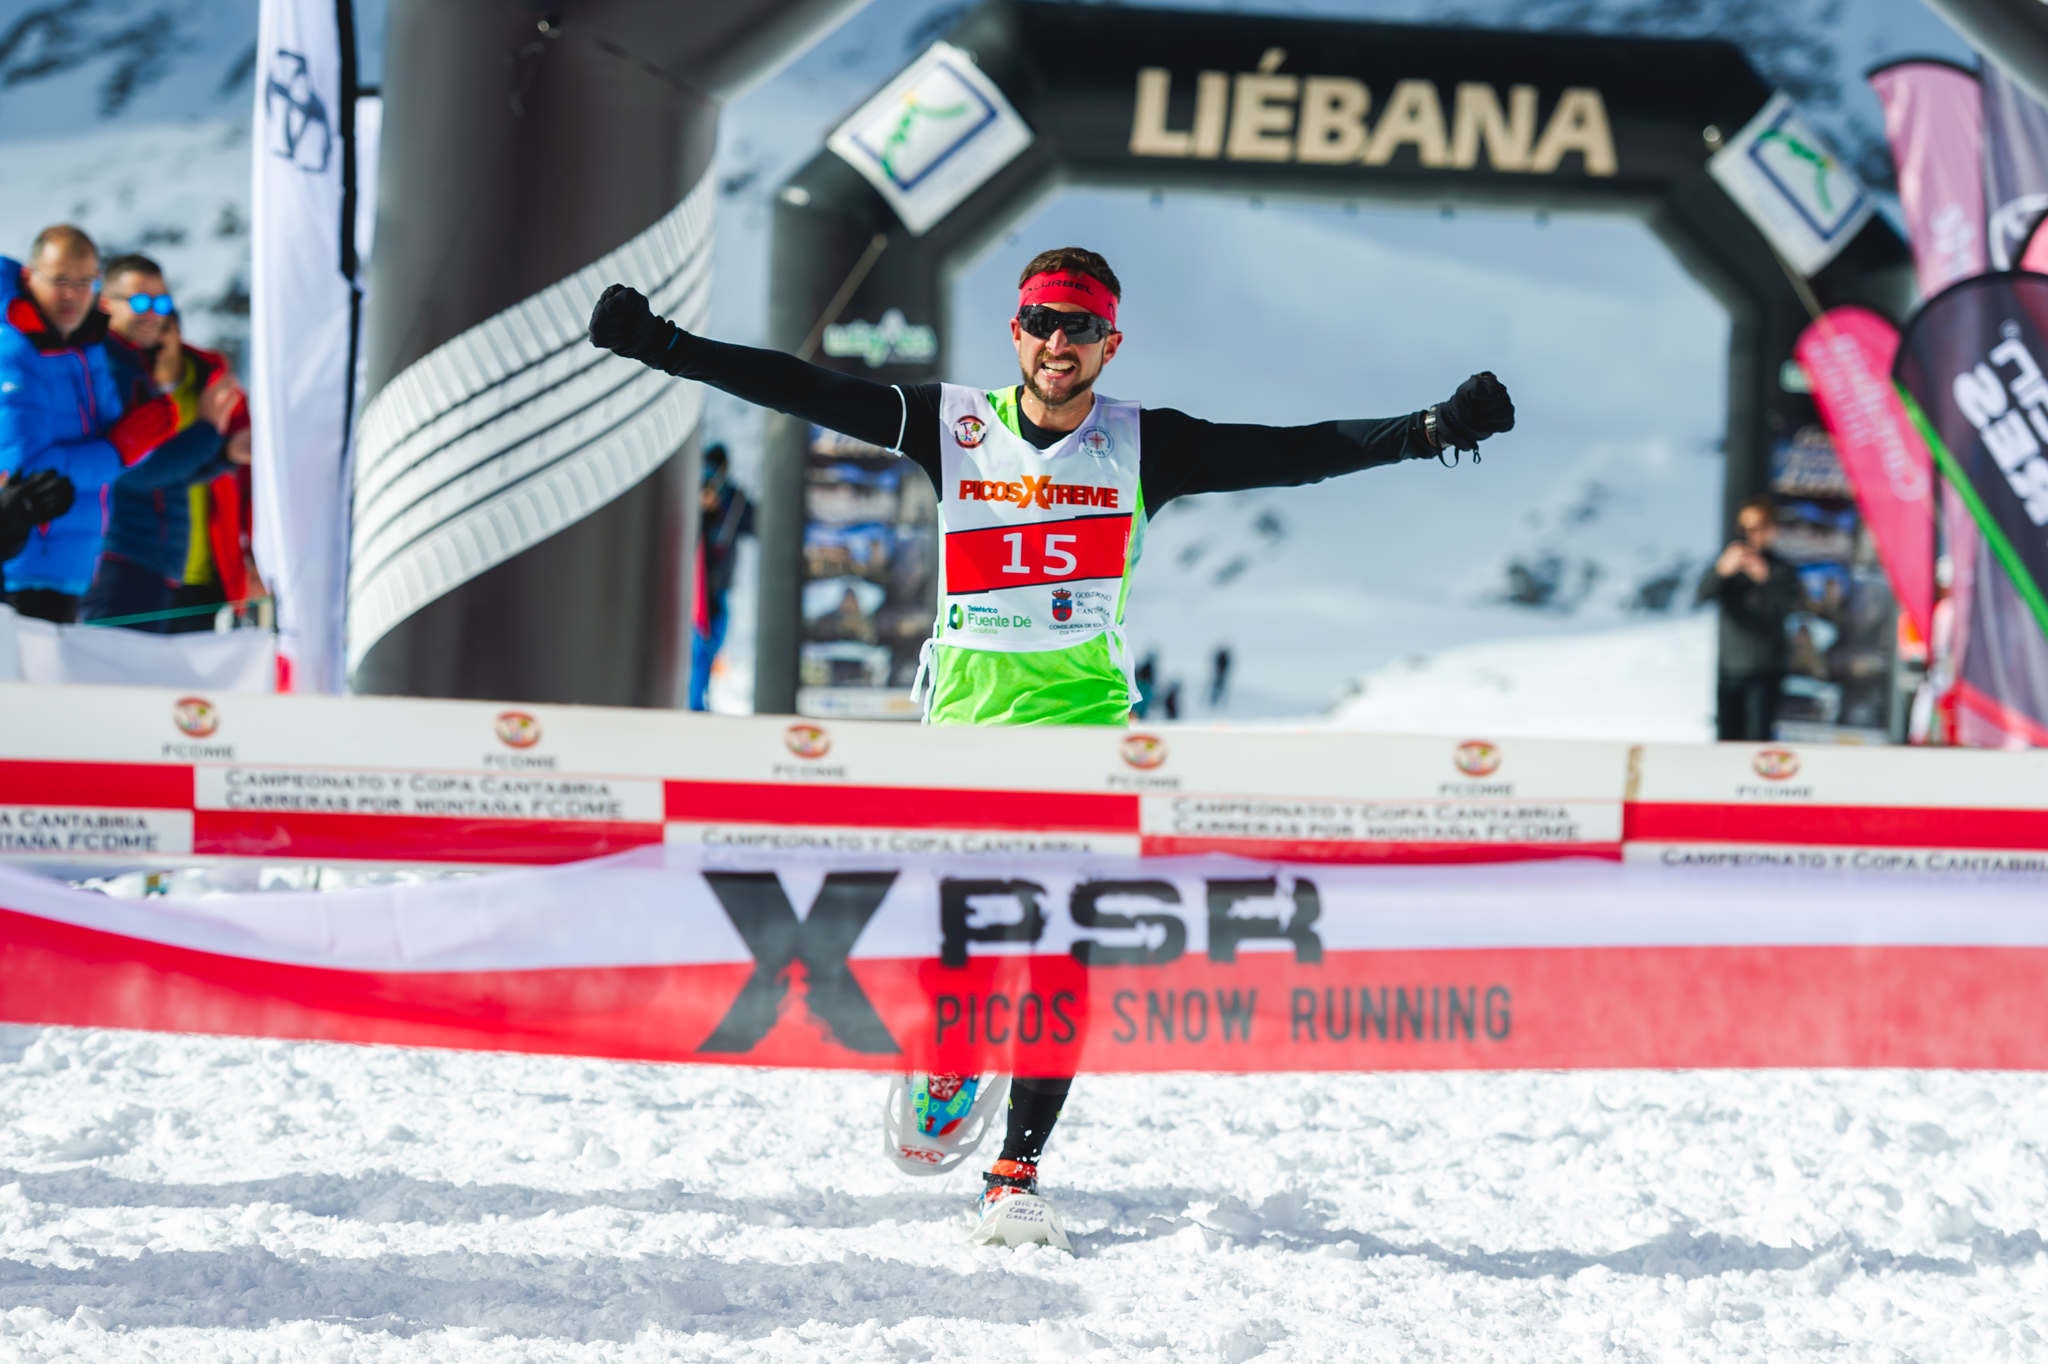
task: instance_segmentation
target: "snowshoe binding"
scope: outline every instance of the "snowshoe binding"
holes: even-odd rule
[[[1073,1248],[1052,1205],[1038,1194],[1036,1164],[1019,1160],[999,1159],[985,1176],[985,1187],[976,1209],[976,1224],[970,1235],[971,1243],[1013,1246],[1043,1243],[1071,1253]]]

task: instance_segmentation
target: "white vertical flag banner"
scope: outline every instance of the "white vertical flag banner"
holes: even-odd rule
[[[1708,159],[1708,170],[1728,194],[1746,212],[1780,256],[1804,277],[1824,268],[1862,228],[1875,211],[1871,199],[1850,167],[1834,152],[1788,97],[1779,92],[1735,135]]]
[[[259,567],[278,604],[281,649],[294,690],[328,692],[340,689],[342,599],[348,538],[347,435],[358,312],[354,283],[353,150],[349,143],[353,105],[353,37],[348,0],[261,0],[252,147],[253,261],[250,391],[254,447],[254,545]]]

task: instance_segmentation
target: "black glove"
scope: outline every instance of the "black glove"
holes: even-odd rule
[[[604,289],[594,308],[588,328],[592,345],[631,358],[647,360],[668,347],[676,330],[672,324],[652,314],[645,296],[631,287],[615,283]]]
[[[67,476],[55,469],[42,469],[9,483],[6,491],[15,491],[32,524],[39,524],[57,519],[69,511],[74,503],[75,486]]]
[[[1485,438],[1514,429],[1513,403],[1504,385],[1490,372],[1479,372],[1462,383],[1452,397],[1436,408],[1438,429],[1444,448],[1472,450]]]
[[[30,528],[62,516],[72,507],[75,489],[70,479],[57,471],[45,469],[9,481],[0,487],[0,561],[13,557],[26,543]]]

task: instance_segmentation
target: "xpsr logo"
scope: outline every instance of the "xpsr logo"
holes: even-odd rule
[[[334,134],[327,108],[315,89],[306,56],[280,48],[274,55],[264,92],[265,116],[276,131],[271,152],[308,173],[319,174],[327,171],[332,157]]]
[[[1040,943],[1054,919],[1064,915],[1080,932],[1065,952],[1084,966],[1154,966],[1176,961],[1188,951],[1192,926],[1205,930],[1208,961],[1234,963],[1244,943],[1283,943],[1299,964],[1322,962],[1319,890],[1308,879],[1230,878],[1204,880],[1193,904],[1184,902],[1179,888],[1160,879],[1084,881],[1064,895],[1030,879],[946,878],[936,884],[942,969],[965,969],[979,944],[1001,954]],[[778,876],[770,872],[705,871],[706,882],[753,959],[753,970],[716,1027],[700,1046],[702,1053],[744,1054],[774,1030],[789,996],[791,967],[802,966],[807,1010],[845,1049],[870,1055],[897,1055],[899,1045],[850,966],[851,951],[898,881],[897,871],[828,872],[805,913],[799,916]]]

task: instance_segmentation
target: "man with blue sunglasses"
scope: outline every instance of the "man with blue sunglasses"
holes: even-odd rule
[[[110,486],[104,513],[104,536],[91,581],[80,605],[79,618],[86,621],[119,621],[131,628],[166,634],[177,623],[168,616],[178,588],[185,582],[192,553],[193,508],[207,483],[248,460],[247,407],[223,357],[183,342],[173,299],[156,260],[132,253],[108,262],[100,308],[108,315],[107,355],[125,408],[133,410],[165,396],[196,409],[199,418],[141,463],[123,472]]]

